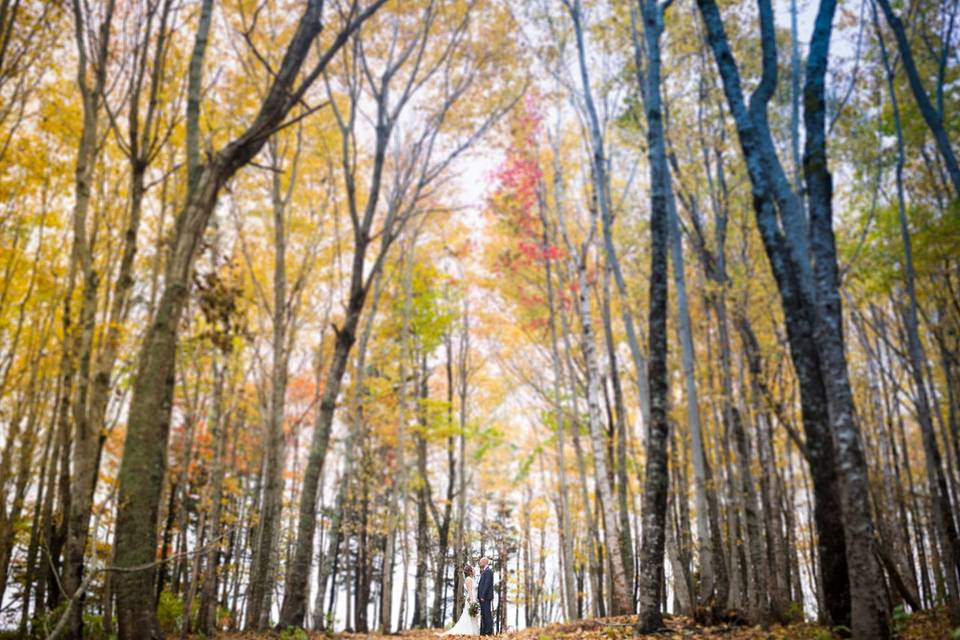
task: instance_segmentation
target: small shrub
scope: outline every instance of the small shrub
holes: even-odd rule
[[[167,591],[161,593],[159,602],[157,606],[157,618],[162,631],[166,634],[174,634],[179,633],[184,623],[184,604],[182,599],[176,595]],[[191,611],[191,620],[194,626],[197,620],[199,611],[199,598],[195,598],[192,604]]]
[[[32,619],[30,627],[31,631],[30,638],[46,638],[56,625],[66,609],[66,601],[62,601],[56,608],[42,613]]]
[[[901,604],[894,608],[892,615],[893,632],[895,637],[899,637],[906,629],[910,616],[903,604]]]
[[[804,621],[804,611],[802,605],[795,601],[791,601],[788,605],[784,613],[786,623],[798,623]]]
[[[163,591],[160,596],[159,602],[157,608],[157,616],[159,624],[163,632],[167,634],[173,634],[178,633],[183,622],[183,601],[175,595],[167,591]]]
[[[87,640],[108,640],[115,636],[108,635],[104,629],[103,619],[102,615],[84,614],[84,638]]]
[[[221,630],[227,626],[231,621],[231,612],[228,608],[220,606],[216,606],[216,629]]]
[[[289,627],[280,633],[280,640],[309,640],[307,633],[301,627]]]

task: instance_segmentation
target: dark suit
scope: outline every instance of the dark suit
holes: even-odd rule
[[[479,581],[477,595],[481,610],[481,615],[480,636],[493,635],[493,621],[491,608],[494,595],[493,574],[493,570],[489,566],[481,572]]]

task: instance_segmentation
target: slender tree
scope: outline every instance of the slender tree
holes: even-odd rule
[[[662,627],[661,605],[663,588],[667,496],[669,483],[667,449],[669,437],[667,363],[667,301],[668,287],[667,261],[671,191],[667,161],[662,107],[660,38],[664,29],[664,15],[670,3],[662,4],[657,0],[639,0],[647,50],[644,105],[647,125],[647,153],[650,174],[651,248],[650,304],[649,311],[649,351],[650,423],[647,430],[647,458],[645,467],[642,541],[640,557],[640,597],[637,630],[643,634],[656,631]]]

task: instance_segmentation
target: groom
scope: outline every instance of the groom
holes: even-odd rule
[[[482,557],[479,561],[480,570],[481,572],[477,592],[477,596],[481,611],[481,615],[480,636],[486,636],[493,635],[493,621],[491,608],[494,595],[493,578],[493,572],[488,558]]]

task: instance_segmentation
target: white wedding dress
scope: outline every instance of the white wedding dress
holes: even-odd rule
[[[476,592],[473,577],[466,577],[464,583],[464,588],[466,599],[462,613],[455,626],[440,635],[447,636],[479,636],[479,616],[475,617],[471,617],[469,613],[470,604],[476,601]]]

